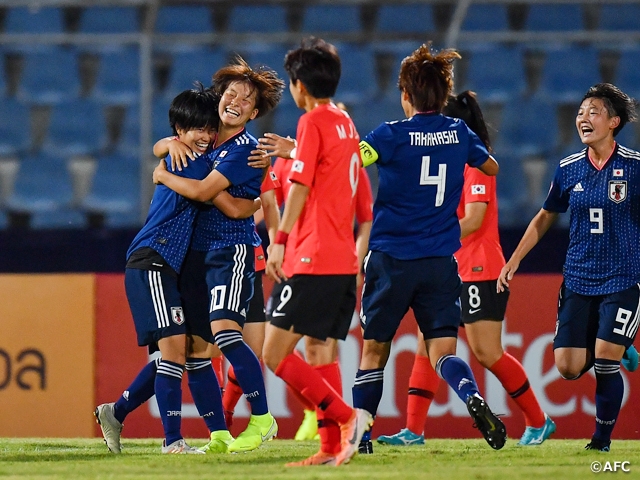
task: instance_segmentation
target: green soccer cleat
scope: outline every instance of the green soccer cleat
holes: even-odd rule
[[[423,445],[425,442],[424,435],[417,435],[407,428],[403,428],[400,432],[393,435],[384,435],[380,436],[377,440],[378,443],[382,444],[399,446],[418,445]]]
[[[542,427],[538,428],[527,426],[518,444],[521,446],[526,446],[539,445],[549,438],[556,430],[556,426],[552,419],[545,414],[545,422]]]
[[[228,446],[235,440],[228,430],[218,430],[220,431],[215,431],[210,434],[210,441],[204,446],[199,448],[199,450],[205,453],[210,453],[214,454],[221,453],[228,453]]]
[[[228,453],[235,453],[252,451],[260,446],[265,442],[275,437],[278,432],[278,426],[276,420],[269,412],[263,415],[252,415],[247,427],[228,447]]]
[[[308,410],[304,409],[304,417],[302,422],[298,430],[295,435],[294,440],[298,441],[302,441],[313,440],[318,434],[318,428],[316,412],[315,410]]]

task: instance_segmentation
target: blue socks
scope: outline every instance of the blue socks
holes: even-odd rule
[[[444,355],[437,361],[436,368],[436,373],[449,384],[459,397],[465,404],[468,397],[475,394],[479,394],[478,387],[474,376],[469,366],[461,359],[454,355]]]
[[[357,371],[352,391],[353,403],[354,408],[360,408],[365,410],[375,416],[383,393],[383,375],[384,373],[382,368],[377,369],[361,370]]]
[[[596,390],[595,398],[596,410],[596,426],[593,438],[602,442],[606,443],[610,441],[611,435],[620,410],[624,391],[624,386],[622,377],[620,373],[620,362],[612,360],[595,358]]]
[[[155,387],[156,397],[163,426],[165,435],[165,440],[167,446],[182,438],[181,431],[181,426],[182,392],[181,383],[184,366],[173,362],[162,360],[158,366],[155,381]]]
[[[216,376],[213,370],[210,359],[192,358],[187,358],[186,363],[186,370],[188,374],[188,385],[198,411],[203,418],[210,432],[221,430],[227,430],[222,403],[221,390]]]
[[[123,393],[121,397],[115,402],[114,409],[114,416],[120,423],[124,423],[126,416],[152,397],[155,393],[154,386],[157,369],[161,359],[156,359],[145,365],[127,389]]]
[[[233,330],[223,330],[214,335],[216,343],[224,355],[233,367],[237,381],[251,407],[252,415],[263,415],[269,412],[268,407],[262,369],[259,361],[253,352],[243,340],[241,332]]]

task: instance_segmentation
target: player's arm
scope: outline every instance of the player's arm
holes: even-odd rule
[[[260,197],[253,200],[234,197],[226,191],[221,191],[213,200],[212,204],[228,217],[234,219],[243,219],[251,217],[257,211],[259,211],[262,203]]]
[[[173,137],[166,137],[158,141],[154,144],[153,151],[154,156],[161,158],[165,158],[168,154],[171,157],[172,171],[178,170],[181,171],[183,166],[187,167],[189,160],[194,160],[195,156],[190,148],[176,137],[172,136]]]
[[[504,287],[509,287],[509,282],[513,277],[523,259],[546,233],[556,220],[559,214],[556,212],[549,211],[542,208],[531,221],[519,243],[505,266],[503,267],[497,282],[497,292],[504,291]]]
[[[485,162],[477,168],[485,174],[489,176],[493,176],[497,175],[499,170],[499,166],[497,162],[493,156],[489,155],[489,156]]]
[[[266,133],[259,140],[258,148],[265,151],[268,155],[287,159],[291,159],[295,157],[296,141],[290,137],[282,137],[273,133]]]
[[[359,224],[356,239],[356,249],[358,265],[357,286],[359,287],[362,285],[363,281],[362,271],[364,259],[368,251],[369,238],[372,226],[372,221],[367,221]]]
[[[260,194],[260,198],[262,201],[262,215],[264,219],[270,242],[270,244],[274,243],[276,234],[277,233],[280,221],[280,213],[277,202],[275,190],[269,190]],[[259,223],[257,219],[255,223]]]
[[[203,180],[199,180],[181,177],[167,171],[165,162],[162,159],[153,172],[153,180],[155,184],[162,184],[179,194],[185,197],[196,201],[205,202],[213,199],[221,192],[231,185],[230,181],[222,174],[216,170],[211,171]]]
[[[360,151],[360,155],[363,167],[366,167],[374,163],[378,160],[379,156],[375,149],[366,141],[362,140],[359,144]]]
[[[483,202],[471,202],[465,204],[465,215],[459,220],[461,231],[461,239],[462,239],[480,229],[487,210],[487,203]]]

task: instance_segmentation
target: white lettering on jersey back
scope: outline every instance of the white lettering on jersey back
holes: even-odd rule
[[[429,132],[409,132],[410,138],[410,144],[413,146],[435,146],[453,144],[458,144],[459,142],[456,130],[447,130],[449,131]]]

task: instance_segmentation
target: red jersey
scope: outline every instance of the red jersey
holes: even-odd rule
[[[291,164],[289,179],[310,188],[304,208],[295,224],[287,242],[283,271],[290,277],[296,274],[329,275],[356,274],[358,269],[353,229],[353,221],[355,213],[355,198],[361,162],[359,154],[359,136],[352,121],[348,115],[331,103],[321,105],[302,115],[298,123],[297,134],[297,157]]]
[[[272,167],[268,167],[268,172],[261,186],[261,193],[267,192],[271,190],[279,190],[281,186],[277,176]],[[262,244],[254,249],[255,255],[255,271],[257,272],[265,270],[266,266],[266,261]]]
[[[481,228],[461,240],[462,246],[455,254],[459,267],[459,273],[462,281],[467,282],[491,280],[496,280],[499,276],[505,261],[499,239],[498,224],[498,211],[496,189],[496,177],[486,175],[477,169],[466,165],[464,172],[464,185],[460,203],[457,210],[458,218],[464,217],[466,203],[481,202],[488,204]]]
[[[275,192],[278,205],[282,206],[287,198],[291,185],[290,175],[291,173],[291,167],[294,160],[278,157],[273,165],[273,169],[275,173],[280,180],[280,188],[277,188]]]

